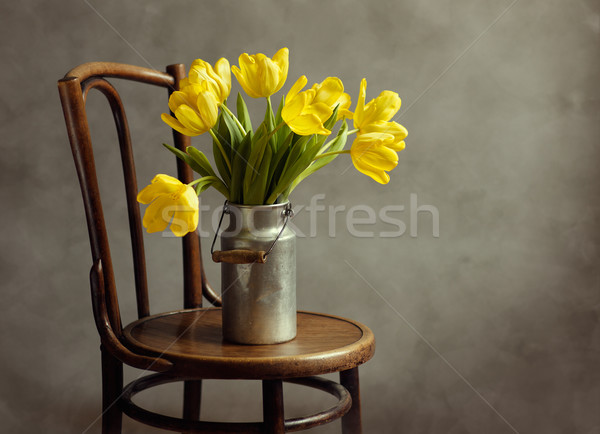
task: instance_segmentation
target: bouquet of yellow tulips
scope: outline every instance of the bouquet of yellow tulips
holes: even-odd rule
[[[329,77],[304,91],[308,78],[301,76],[282,99],[274,112],[270,97],[283,87],[288,76],[289,54],[288,48],[282,48],[271,58],[260,53],[255,55],[241,54],[238,66],[230,67],[228,60],[222,57],[214,66],[200,59],[192,63],[188,76],[180,82],[180,89],[172,93],[168,104],[173,115],[162,114],[162,120],[175,130],[187,136],[197,136],[208,132],[212,137],[214,167],[203,152],[192,146],[184,152],[164,143],[167,148],[189,165],[200,177],[189,184],[183,184],[175,178],[160,173],[138,194],[138,202],[149,205],[142,222],[149,232],[164,231],[169,225],[177,237],[195,231],[198,223],[198,195],[211,186],[233,203],[248,205],[276,204],[287,201],[290,194],[302,180],[329,163],[340,154],[349,154],[356,169],[383,185],[389,182],[388,172],[398,164],[398,152],[404,149],[407,132],[403,126],[391,120],[400,108],[401,100],[396,92],[384,91],[365,105],[367,80],[362,80],[354,113],[350,111],[351,99],[339,78]],[[226,103],[231,89],[231,71],[243,89],[251,98],[266,98],[266,114],[259,126],[254,129],[243,97],[238,93],[235,115]],[[349,135],[355,133],[356,137],[349,150],[344,150]],[[337,123],[341,123],[335,137],[327,141]],[[349,130],[347,120],[353,120],[354,129]]]

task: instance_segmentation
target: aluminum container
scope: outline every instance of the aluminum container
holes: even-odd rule
[[[244,205],[228,204],[230,220],[229,225],[221,234],[221,250],[248,250],[268,252],[273,245],[265,263],[237,264],[221,263],[221,292],[223,304],[223,334],[225,339],[233,342],[245,344],[275,344],[292,340],[296,335],[296,253],[295,249],[296,237],[289,224],[282,229],[287,218],[286,211],[289,207],[288,203],[272,205]]]

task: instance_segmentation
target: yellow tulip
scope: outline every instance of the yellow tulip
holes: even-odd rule
[[[196,136],[204,133],[211,129],[217,122],[219,102],[214,92],[212,92],[208,81],[205,80],[199,83],[190,83],[189,81],[178,91],[173,92],[169,99],[169,108],[174,113],[175,117],[165,113],[161,114],[161,119],[172,128],[181,133],[188,136]]]
[[[350,94],[344,93],[344,87],[342,81],[336,77],[328,77],[321,83],[316,83],[310,88],[316,91],[314,102],[322,102],[333,108],[339,105],[338,111],[337,120],[344,118],[352,118],[353,114],[348,110],[351,104]]]
[[[172,233],[179,237],[196,230],[199,217],[199,200],[194,188],[186,184],[181,183],[178,179],[164,174],[157,174],[150,184],[140,191],[137,197],[138,202],[149,205],[144,213],[143,225],[149,233],[164,231],[169,225]]]
[[[331,97],[328,94],[328,90],[335,87],[334,83],[330,82],[321,91],[320,101],[316,100],[317,90],[311,89],[301,92],[299,91],[306,85],[307,81],[306,76],[301,76],[292,87],[285,98],[285,103],[281,114],[284,121],[294,133],[305,136],[315,134],[328,135],[332,132],[323,126],[324,122],[331,117],[333,110],[329,104],[335,95]]]
[[[355,127],[360,129],[364,126],[376,122],[384,121],[385,122],[390,121],[400,108],[401,104],[401,100],[397,93],[385,90],[376,98],[365,104],[367,81],[363,78],[361,82],[359,96],[353,118]]]
[[[230,65],[227,59],[221,57],[215,64],[214,69],[208,62],[198,59],[193,62],[190,68],[188,78],[183,80],[179,87],[182,88],[189,84],[199,84],[206,80],[209,90],[214,93],[218,101],[222,103],[226,100],[230,93],[231,87],[231,78]]]
[[[267,97],[277,92],[284,84],[287,78],[289,63],[289,50],[286,48],[282,48],[274,55],[272,59],[261,53],[250,55],[244,53],[238,57],[240,67],[234,66],[231,68],[233,73],[244,90],[248,95],[254,98]]]
[[[387,172],[393,169],[398,164],[398,154],[397,156],[398,145],[394,143],[395,138],[392,134],[377,132],[358,134],[352,145],[350,152],[353,164],[357,170],[382,184],[387,184],[390,178]]]

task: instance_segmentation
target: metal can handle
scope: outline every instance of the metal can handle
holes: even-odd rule
[[[223,209],[216,232],[211,245],[211,253],[213,261],[217,263],[226,262],[224,263],[237,264],[266,263],[267,257],[271,252],[285,229],[290,218],[293,217],[293,212],[291,203],[288,204],[283,212],[285,216],[284,223],[281,230],[267,251],[257,251],[238,249],[224,251],[214,250],[215,243],[225,214],[229,214],[230,213],[227,200],[223,204]]]

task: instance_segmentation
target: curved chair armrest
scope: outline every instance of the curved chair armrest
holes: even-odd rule
[[[92,300],[94,319],[103,344],[107,349],[111,353],[125,364],[141,369],[149,369],[153,371],[164,372],[172,368],[172,363],[167,360],[160,358],[154,358],[137,354],[125,347],[116,336],[109,320],[106,305],[103,273],[101,260],[99,259],[94,262],[90,272],[90,281],[92,289]]]

